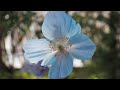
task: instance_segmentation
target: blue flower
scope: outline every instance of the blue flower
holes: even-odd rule
[[[41,64],[43,66],[45,66],[50,67],[49,74],[49,78],[54,79],[58,79],[67,77],[72,72],[73,66],[73,62],[74,58],[82,60],[86,60],[90,59],[93,55],[96,49],[96,47],[94,43],[90,40],[88,36],[84,35],[81,31],[81,26],[69,15],[62,11],[52,11],[48,13],[45,18],[42,27],[42,31],[43,35],[47,38],[39,39],[34,39],[30,40],[25,44],[24,48],[25,54],[24,54],[26,59],[30,61],[32,63],[36,63],[39,61],[43,60]]]
[[[42,61],[40,61],[36,64],[31,64],[28,62],[25,63],[24,66],[20,71],[21,72],[27,72],[33,74],[37,76],[43,76],[45,72],[47,69],[47,67],[42,67],[41,64]]]

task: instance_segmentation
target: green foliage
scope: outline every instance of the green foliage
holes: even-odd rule
[[[8,34],[9,31],[15,30],[15,28],[21,28],[19,29],[25,33],[26,31],[24,30],[28,29],[28,28],[30,25],[32,21],[32,18],[31,17],[35,14],[29,11],[0,11],[0,27],[1,25],[4,29],[4,33],[3,31],[2,34],[4,37]],[[21,27],[21,25],[24,25],[24,27]]]

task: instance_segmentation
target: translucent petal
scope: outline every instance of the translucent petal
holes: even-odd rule
[[[44,39],[31,39],[33,40],[29,40],[23,47],[24,51],[25,51],[24,55],[27,60],[32,63],[36,63],[41,60],[43,60],[46,56],[47,55],[50,53],[49,42],[48,40]]]
[[[73,57],[68,53],[65,55],[60,55],[56,56],[56,59],[53,65],[50,67],[49,74],[48,76],[52,79],[58,79],[68,77],[66,76],[70,75],[71,71],[72,73],[73,65]]]
[[[42,28],[43,35],[50,40],[55,40],[57,37],[57,39],[63,37],[68,37],[66,36],[71,37],[70,35],[74,36],[73,35],[77,32],[78,34],[78,30],[80,33],[80,29],[81,29],[79,24],[77,25],[76,26],[76,21],[69,15],[68,15],[64,12],[60,11],[57,11],[53,12],[49,12],[46,16],[43,23]]]
[[[45,67],[54,63],[56,59],[55,59],[57,51],[54,51],[48,55],[47,56],[43,61],[42,60],[41,66],[45,66]]]
[[[81,32],[81,28],[80,24],[77,24],[74,29],[70,30],[68,34],[67,35],[68,38],[70,38],[75,35],[78,34],[82,33]]]
[[[94,43],[89,39],[90,38],[83,34],[79,34],[74,36],[68,41],[72,44],[72,45],[70,49],[69,50],[69,51],[75,58],[83,60],[87,60],[91,58],[93,55],[96,49],[96,47]]]

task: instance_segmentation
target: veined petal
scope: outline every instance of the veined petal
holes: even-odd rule
[[[63,37],[68,37],[66,36],[71,37],[72,34],[72,36],[77,32],[78,34],[78,31],[81,32],[80,29],[80,25],[78,25],[80,24],[76,25],[76,21],[69,15],[68,16],[65,12],[59,11],[52,11],[54,12],[49,12],[46,16],[43,23],[42,28],[43,35],[50,40],[54,40],[53,41],[57,38],[57,39]]]
[[[44,39],[31,39],[33,40],[29,40],[23,47],[24,51],[25,51],[24,55],[27,60],[32,63],[36,63],[41,60],[43,60],[46,56],[47,55],[50,53],[49,42],[48,40]]]
[[[69,51],[75,58],[83,60],[87,60],[91,58],[93,55],[96,49],[96,47],[94,43],[89,39],[90,38],[83,34],[79,34],[74,36],[68,41],[72,44],[72,45],[70,49],[69,50]]]
[[[52,66],[50,67],[49,74],[48,76],[52,79],[58,79],[68,77],[66,76],[70,75],[71,71],[72,73],[73,65],[73,57],[68,53],[65,55],[58,55],[57,54],[56,59]]]
[[[47,56],[43,61],[42,60],[41,66],[45,66],[45,67],[54,63],[56,59],[55,59],[57,51],[54,51],[48,55]]]
[[[67,36],[69,39],[73,36],[77,34],[80,34],[81,32],[81,27],[79,23],[75,26],[74,30],[73,28],[71,29],[70,30],[67,35]]]

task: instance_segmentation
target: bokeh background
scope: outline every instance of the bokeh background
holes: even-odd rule
[[[74,61],[74,67],[73,71],[70,76],[69,76],[65,79],[120,79],[120,11],[67,11],[65,12],[69,14],[81,25],[83,33],[86,34],[93,40],[97,47],[97,49],[94,55],[90,60],[86,61],[82,61],[78,60]],[[27,71],[27,69],[22,72],[21,71],[22,68],[24,68],[26,60],[25,61],[24,56],[23,57],[24,52],[22,48],[26,41],[32,38],[40,38],[44,37],[41,32],[41,26],[43,22],[44,18],[47,13],[47,11],[0,11],[0,79],[48,79],[47,73],[49,72],[46,69],[43,76],[39,76],[34,74]]]

